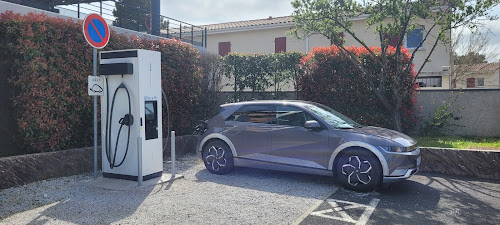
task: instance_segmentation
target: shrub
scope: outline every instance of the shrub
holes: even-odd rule
[[[370,90],[368,79],[372,79],[376,83],[381,82],[376,79],[376,73],[381,69],[378,63],[374,63],[375,59],[362,47],[347,47],[347,49],[355,54],[369,71],[370,78],[364,77],[357,67],[335,47],[324,47],[320,48],[315,48],[306,56],[300,62],[301,72],[298,81],[298,87],[300,91],[299,97],[302,99],[321,103],[339,111],[349,117],[363,124],[392,128],[391,113],[386,111],[382,104],[373,91]],[[403,89],[401,93],[397,93],[403,100],[401,111],[403,118],[403,125],[405,130],[412,128],[415,122],[415,117],[413,113],[414,107],[416,101],[415,97],[416,89],[416,85],[410,85],[411,89]],[[395,71],[394,55],[395,49],[391,47],[388,50],[388,55],[387,59],[390,63],[389,71]],[[387,97],[392,95],[390,88],[396,73],[390,72],[392,79],[385,80],[387,88],[386,93]],[[414,75],[413,68],[410,68],[409,73],[402,75],[407,77],[405,85],[410,83]],[[407,49],[403,49],[401,54],[405,55],[403,60],[407,63],[410,58]],[[381,49],[378,47],[372,47],[372,51],[376,52],[380,55]]]
[[[12,138],[19,147],[31,152],[43,152],[78,147],[91,146],[93,134],[93,115],[92,98],[87,95],[87,76],[92,74],[92,48],[85,42],[81,29],[81,23],[32,13],[23,16],[8,11],[0,15],[0,66],[7,69],[0,71],[8,83],[9,115],[2,115],[16,120],[12,129],[14,134]],[[155,40],[130,37],[112,32],[109,45],[104,50],[135,48],[155,50],[162,52],[162,86],[169,97],[173,129],[180,134],[187,133],[200,114],[199,98],[202,83],[201,70],[197,64],[199,55],[196,49],[176,40]],[[166,120],[164,120],[164,133],[166,130]]]
[[[259,97],[265,99],[265,93],[269,88],[273,87],[273,99],[280,99],[284,94],[282,90],[283,85],[296,84],[297,70],[296,66],[302,56],[302,53],[292,52],[287,53],[257,54],[251,54],[231,53],[223,58],[225,72],[225,76],[229,78],[233,81],[234,95],[232,101],[248,100],[249,99],[244,99],[242,93],[245,91],[251,91],[250,98]]]

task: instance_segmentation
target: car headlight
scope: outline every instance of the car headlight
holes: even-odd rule
[[[415,150],[416,146],[414,145],[415,146],[404,147],[388,146],[381,146],[381,148],[388,152],[410,152],[414,150]]]

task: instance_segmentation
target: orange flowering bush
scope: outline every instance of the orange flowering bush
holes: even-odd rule
[[[370,77],[365,77],[358,67],[340,52],[337,47],[327,47],[315,48],[306,56],[301,59],[300,66],[302,72],[298,79],[299,95],[301,99],[313,101],[321,103],[339,111],[349,117],[363,124],[370,125],[393,128],[393,120],[373,91],[370,90],[368,79],[372,79],[375,83],[375,87],[380,82],[375,74],[381,70],[380,66],[364,47],[347,47],[347,49],[354,54],[368,72]],[[406,130],[412,128],[416,121],[414,113],[414,107],[416,103],[416,85],[410,84],[415,75],[413,67],[409,68],[403,67],[404,72],[400,73],[396,73],[395,57],[395,47],[389,47],[387,54],[389,76],[385,80],[387,89],[386,92],[387,97],[393,94],[390,88],[398,74],[405,77],[405,81],[404,85],[411,88],[402,88],[399,94],[403,99],[401,111],[403,127]],[[402,49],[402,64],[405,65],[409,62],[410,56],[407,49]],[[371,47],[371,50],[376,53],[380,60],[382,59],[380,47]]]

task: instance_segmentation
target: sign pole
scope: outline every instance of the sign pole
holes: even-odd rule
[[[94,180],[98,179],[97,178],[97,148],[98,142],[97,138],[98,134],[97,123],[97,96],[93,96],[94,120]],[[93,48],[93,76],[97,76],[97,49],[95,48]]]
[[[102,89],[103,91],[102,82],[100,85],[94,82],[103,81],[97,75],[97,49],[102,49],[108,44],[110,36],[110,32],[109,27],[106,21],[101,15],[95,14],[90,14],[85,17],[83,24],[82,29],[85,39],[93,48],[93,78],[90,76],[88,77],[89,83],[88,91],[89,95],[93,96],[94,120],[94,180],[98,179],[97,178],[97,156],[98,158],[97,149],[98,142],[97,113],[97,95],[102,95]],[[91,82],[93,84],[91,87]],[[101,146],[101,150],[103,149]]]

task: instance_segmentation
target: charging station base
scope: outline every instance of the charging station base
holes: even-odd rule
[[[128,175],[109,173],[104,172],[102,173],[103,177],[107,178],[122,179],[126,180],[137,181],[139,177],[135,176]],[[143,181],[149,180],[156,177],[160,177],[162,174],[161,170],[160,172],[155,173],[143,176]]]
[[[172,182],[178,179],[184,178],[184,175],[177,174],[173,176],[169,173],[162,173],[160,177],[156,177],[143,182],[142,186],[138,186],[137,181],[126,180],[122,179],[114,179],[110,178],[100,177],[95,180],[90,181],[88,185],[91,187],[107,190],[122,191],[137,190],[146,188],[154,186]]]

